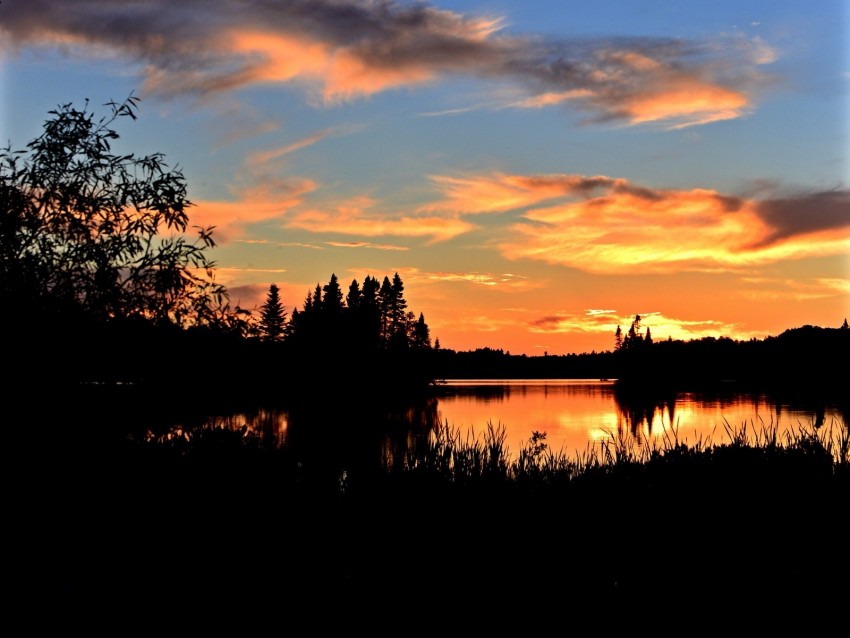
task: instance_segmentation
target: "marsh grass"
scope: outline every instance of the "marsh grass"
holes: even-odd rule
[[[426,441],[411,449],[405,459],[403,471],[458,485],[480,483],[535,487],[563,485],[588,476],[631,471],[638,474],[648,466],[674,462],[681,464],[689,460],[699,464],[727,464],[735,457],[742,466],[749,462],[757,462],[762,465],[776,463],[791,473],[812,471],[821,476],[847,473],[850,462],[850,430],[834,422],[819,427],[803,424],[781,432],[774,423],[744,422],[735,426],[724,420],[719,438],[701,437],[691,442],[681,439],[677,428],[667,427],[659,437],[638,437],[622,433],[610,434],[608,439],[593,442],[583,451],[571,455],[562,450],[553,450],[546,441],[546,433],[534,431],[514,458],[505,446],[506,432],[504,425],[488,423],[486,429],[477,437],[472,429],[465,435],[447,423],[436,427]]]
[[[62,448],[40,483],[50,487],[30,496],[29,537],[39,568],[27,570],[67,599],[82,605],[93,597],[126,605],[128,595],[147,609],[167,601],[228,605],[241,598],[297,613],[320,600],[329,614],[392,614],[408,628],[430,620],[443,627],[459,609],[474,626],[501,626],[505,618],[547,618],[568,608],[580,616],[563,616],[567,625],[601,602],[607,614],[632,609],[631,619],[659,605],[691,610],[725,604],[737,609],[784,609],[789,592],[797,603],[847,594],[850,581],[845,574],[846,509],[850,487],[848,428],[836,423],[781,433],[771,424],[724,424],[711,436],[690,443],[673,430],[650,440],[614,435],[573,456],[549,447],[545,432],[535,432],[514,456],[506,445],[505,427],[495,423],[476,435],[445,424],[408,439],[405,453],[381,457],[394,463],[369,471],[329,452],[333,460],[316,465],[322,449],[307,456],[231,420],[110,443],[81,457]]]

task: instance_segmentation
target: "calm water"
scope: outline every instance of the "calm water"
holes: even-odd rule
[[[729,442],[729,431],[744,428],[752,439],[775,429],[779,435],[817,428],[823,433],[848,428],[848,416],[836,404],[731,390],[711,393],[681,392],[651,399],[621,397],[611,381],[566,379],[530,380],[514,379],[488,380],[447,380],[439,389],[438,396],[422,405],[377,414],[372,412],[360,421],[348,411],[332,417],[318,415],[312,410],[296,413],[281,409],[264,409],[215,417],[220,422],[239,427],[243,425],[275,437],[285,444],[313,440],[324,446],[331,439],[346,438],[343,445],[360,444],[356,433],[382,419],[387,419],[387,438],[380,445],[383,456],[399,452],[411,436],[427,435],[437,423],[450,426],[464,437],[482,437],[489,425],[504,429],[506,447],[513,458],[534,432],[546,433],[546,441],[553,450],[561,450],[569,454],[585,452],[591,446],[620,437],[634,437],[643,444],[648,440],[663,444],[665,437],[689,444]],[[328,424],[344,422],[345,428],[331,428]]]
[[[705,393],[683,392],[649,400],[630,400],[617,395],[613,382],[607,381],[561,379],[533,380],[448,380],[437,405],[441,421],[467,431],[481,432],[490,423],[504,425],[509,449],[515,452],[528,441],[534,431],[546,432],[546,441],[552,449],[569,453],[585,451],[590,445],[622,436],[655,439],[661,444],[666,436],[685,443],[709,442],[721,443],[729,440],[728,428],[739,430],[744,427],[753,436],[775,427],[779,434],[805,427],[834,428],[847,427],[846,416],[841,413],[837,405],[820,404],[736,391]]]

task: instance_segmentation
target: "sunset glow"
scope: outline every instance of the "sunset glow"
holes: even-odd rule
[[[575,7],[549,0],[520,3],[318,0],[227,3],[99,0],[45,1],[0,4],[0,81],[3,89],[0,134],[14,148],[25,148],[55,106],[73,101],[102,116],[107,101],[140,96],[138,122],[120,122],[117,153],[163,153],[168,164],[183,171],[188,182],[190,226],[214,226],[216,280],[227,284],[234,306],[257,308],[271,283],[279,285],[288,312],[301,305],[307,293],[335,273],[342,284],[400,273],[411,312],[422,313],[442,347],[461,350],[488,347],[532,355],[611,350],[616,329],[640,314],[655,340],[711,337],[760,338],[806,324],[837,328],[850,313],[850,119],[850,59],[847,55],[848,2],[697,2],[677,7],[612,0]]]

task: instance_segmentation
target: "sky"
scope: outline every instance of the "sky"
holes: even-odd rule
[[[400,275],[410,311],[422,313],[440,347],[462,350],[486,347],[530,355],[611,351],[618,324],[625,332],[636,314],[655,339],[764,338],[804,324],[838,328],[850,313],[850,1],[844,0],[593,0],[462,0],[418,3],[371,0],[2,0],[0,12],[0,143],[19,149],[39,135],[50,110],[68,102],[107,115],[106,101],[139,97],[138,119],[119,122],[116,152],[159,153],[188,180],[190,225],[214,226],[216,279],[228,287],[232,304],[255,309],[276,282],[287,310],[301,307],[310,291],[336,274],[345,290],[354,279]]]

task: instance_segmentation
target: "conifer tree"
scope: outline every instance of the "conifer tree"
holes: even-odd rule
[[[273,282],[269,287],[266,300],[260,310],[260,332],[263,339],[270,341],[278,341],[282,339],[285,331],[286,317],[286,311],[280,299],[279,287]]]
[[[322,289],[323,294],[322,299],[322,308],[325,313],[335,316],[341,314],[343,306],[343,294],[336,275],[333,272],[329,281]]]
[[[378,300],[380,312],[380,332],[382,338],[386,343],[389,339],[391,323],[392,309],[394,305],[393,298],[394,292],[388,276],[385,276],[378,292]]]
[[[424,314],[420,313],[418,320],[413,324],[412,337],[412,341],[415,348],[426,349],[431,347],[430,332],[428,325],[425,321]]]
[[[321,284],[317,283],[313,292],[312,303],[312,309],[317,312],[321,310],[323,305],[322,294],[322,289]]]
[[[391,285],[392,289],[391,322],[394,333],[404,329],[406,316],[407,303],[404,297],[404,285],[397,271],[394,275]]]
[[[359,283],[356,279],[353,279],[349,287],[346,297],[346,304],[349,310],[353,311],[357,311],[359,307],[362,294]]]

